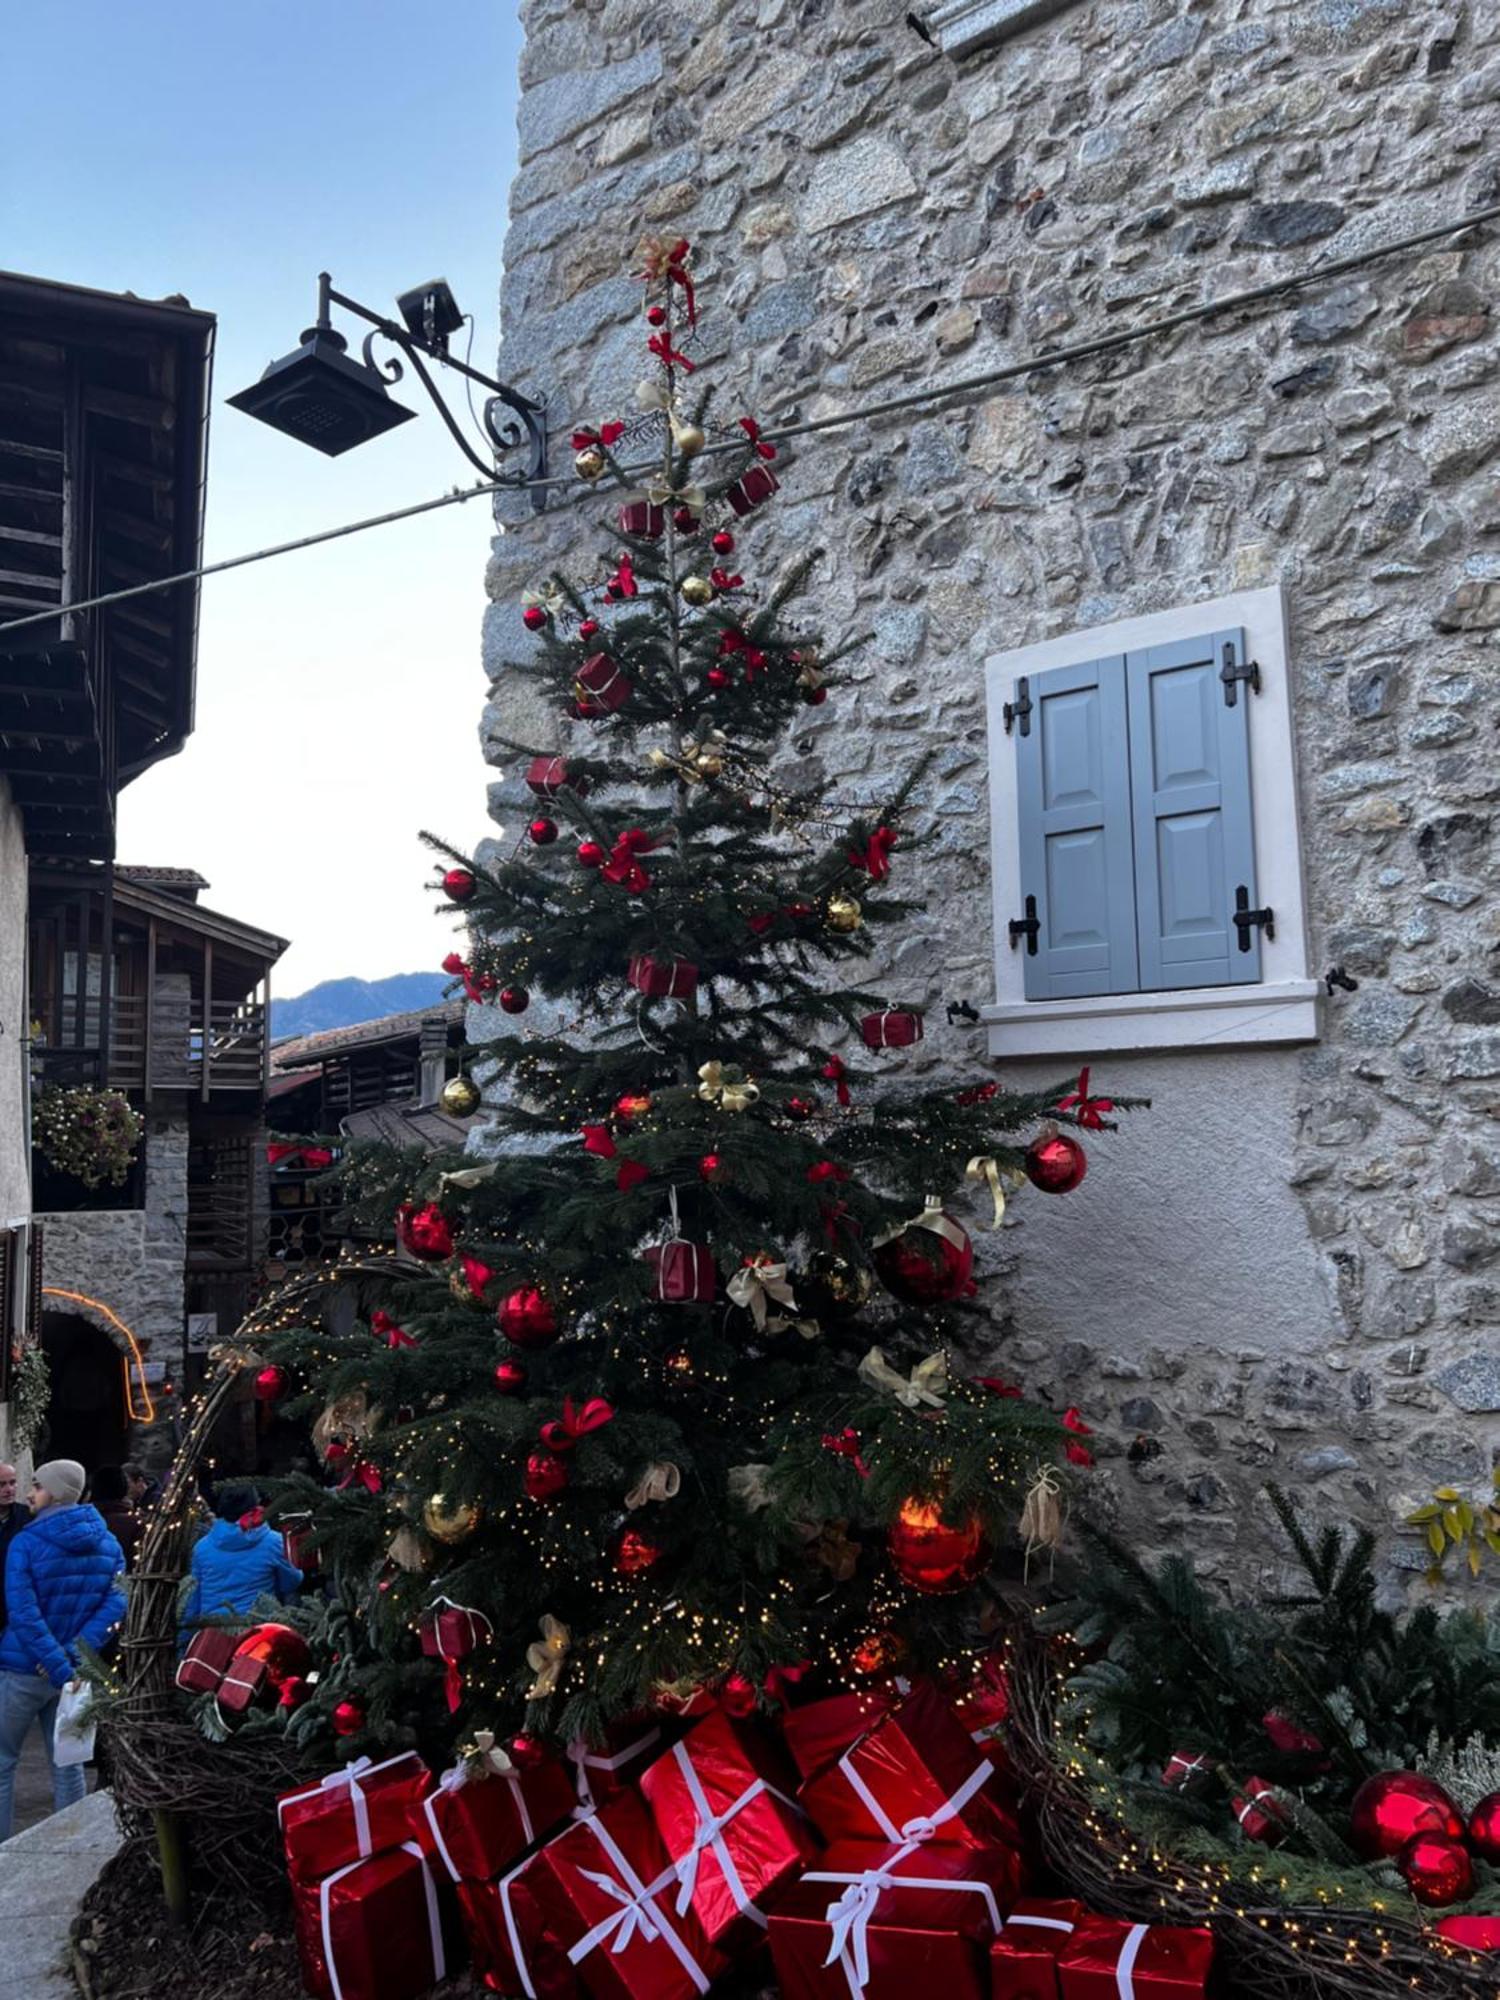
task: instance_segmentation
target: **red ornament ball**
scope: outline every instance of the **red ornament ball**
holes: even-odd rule
[[[523,1733],[513,1736],[507,1748],[511,1759],[518,1770],[531,1770],[540,1767],[548,1755],[547,1747],[543,1740],[535,1736]]]
[[[338,1703],[332,1712],[331,1721],[335,1734],[341,1737],[350,1737],[360,1732],[366,1725],[366,1712],[363,1705],[358,1701],[347,1699]]]
[[[280,1399],[287,1389],[287,1375],[283,1369],[275,1365],[268,1365],[258,1372],[254,1381],[254,1395],[257,1400],[270,1403]]]
[[[442,878],[442,890],[453,903],[467,903],[477,891],[477,879],[469,869],[456,866],[446,870]]]
[[[824,685],[805,689],[803,696],[804,704],[811,706],[819,706],[824,704],[828,697],[828,690]]]
[[[569,1482],[568,1466],[565,1459],[545,1449],[538,1449],[530,1454],[526,1462],[523,1484],[527,1498],[540,1501],[551,1499],[565,1489]]]
[[[728,555],[733,552],[735,545],[733,534],[726,530],[720,530],[713,535],[711,545],[714,552],[721,555]]]
[[[278,1623],[268,1623],[251,1628],[236,1644],[234,1657],[263,1661],[266,1665],[265,1685],[279,1692],[291,1677],[305,1675],[312,1667],[312,1654],[307,1639],[292,1627]]]
[[[613,1567],[619,1575],[633,1575],[647,1572],[656,1565],[663,1553],[661,1545],[634,1528],[626,1528],[620,1536],[613,1552]]]
[[[714,1183],[720,1178],[724,1163],[722,1157],[716,1153],[710,1153],[701,1157],[699,1164],[700,1175],[707,1182]]]
[[[676,509],[673,516],[674,527],[684,535],[697,534],[699,527],[698,516],[689,508],[684,506]]]
[[[857,1643],[850,1655],[848,1664],[851,1672],[867,1679],[895,1671],[902,1663],[906,1650],[903,1642],[897,1634],[887,1628],[869,1634]]]
[[[1396,1867],[1405,1879],[1415,1900],[1427,1906],[1437,1907],[1467,1900],[1474,1893],[1475,1881],[1471,1856],[1461,1840],[1436,1832],[1422,1832],[1405,1844],[1396,1857]]]
[[[1414,1772],[1397,1770],[1379,1773],[1366,1780],[1355,1795],[1350,1808],[1350,1834],[1355,1849],[1366,1861],[1395,1855],[1419,1834],[1438,1833],[1452,1840],[1462,1839],[1463,1822],[1449,1797],[1434,1780]]]
[[[399,1241],[410,1254],[424,1261],[438,1261],[451,1255],[455,1246],[451,1224],[436,1203],[421,1204],[403,1204],[396,1213],[396,1233]]]
[[[968,1588],[988,1565],[991,1552],[977,1513],[956,1525],[945,1523],[939,1503],[911,1495],[903,1502],[897,1518],[888,1531],[888,1549],[898,1576],[907,1587],[925,1595],[950,1595]]]
[[[579,844],[577,851],[577,859],[584,868],[597,869],[603,866],[607,858],[606,851],[600,843],[592,840],[585,840]]]
[[[501,989],[498,998],[501,1009],[509,1014],[518,1015],[526,1011],[530,998],[529,992],[523,987],[507,987]]]
[[[630,1121],[646,1116],[652,1108],[652,1099],[648,1093],[625,1093],[616,1100],[615,1109],[617,1115],[624,1120]]]
[[[716,689],[722,689],[732,685],[733,677],[728,669],[719,665],[714,665],[708,669],[705,678],[708,685]]]
[[[1468,1842],[1473,1851],[1493,1866],[1500,1865],[1500,1792],[1494,1792],[1480,1800],[1469,1816],[1466,1829]]]
[[[523,1364],[513,1359],[505,1359],[496,1364],[493,1374],[494,1383],[498,1392],[504,1395],[517,1395],[525,1389],[528,1378],[527,1371]]]
[[[874,1249],[872,1259],[878,1276],[889,1291],[903,1302],[920,1306],[951,1301],[965,1294],[972,1282],[973,1247],[961,1225],[945,1213],[929,1210],[906,1226],[899,1235]]]
[[[666,309],[661,304],[651,304],[646,311],[646,316],[649,324],[654,327],[659,327],[666,323],[667,315]]]
[[[526,606],[522,613],[523,623],[529,630],[536,631],[545,627],[548,621],[546,612],[538,605]]]
[[[578,638],[586,640],[595,637],[601,629],[599,621],[591,618],[586,618],[579,623],[578,630]]]
[[[1068,1134],[1058,1134],[1034,1142],[1025,1155],[1024,1169],[1029,1179],[1040,1191],[1059,1194],[1071,1191],[1081,1183],[1087,1171],[1087,1160],[1082,1146]]]
[[[550,845],[557,840],[559,830],[556,822],[543,816],[532,820],[528,827],[528,836],[533,844],[540,846]]]
[[[812,1117],[816,1109],[816,1102],[795,1096],[788,1100],[786,1107],[787,1116],[798,1121],[804,1121]]]
[[[750,1715],[757,1705],[757,1693],[754,1684],[743,1673],[735,1672],[725,1677],[718,1689],[719,1702],[725,1713],[732,1718],[742,1719]]]
[[[524,1287],[512,1292],[502,1301],[497,1313],[497,1323],[502,1334],[515,1345],[524,1349],[536,1350],[548,1347],[560,1332],[555,1310],[543,1292],[535,1287]]]

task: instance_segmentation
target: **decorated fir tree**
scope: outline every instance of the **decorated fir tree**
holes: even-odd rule
[[[266,1345],[263,1389],[309,1419],[333,1485],[302,1481],[280,1507],[307,1513],[331,1583],[316,1686],[290,1725],[309,1739],[331,1725],[361,1748],[415,1739],[436,1756],[475,1736],[592,1738],[640,1712],[768,1706],[791,1685],[848,1689],[923,1669],[959,1674],[994,1633],[995,1576],[1020,1573],[1023,1531],[1045,1538],[1069,1458],[1088,1456],[1065,1420],[976,1369],[989,1322],[975,1288],[970,1228],[999,1219],[1007,1190],[1076,1188],[1086,1164],[1073,1128],[1105,1122],[1085,1080],[1022,1096],[984,1077],[916,1086],[910,1072],[923,1014],[867,967],[922,896],[922,772],[894,773],[878,796],[803,788],[776,754],[801,715],[866,673],[857,644],[830,644],[798,622],[794,606],[816,550],[771,581],[753,576],[755,528],[787,468],[749,415],[721,417],[692,364],[699,309],[687,244],[652,243],[645,262],[646,365],[636,415],[575,433],[578,476],[611,494],[615,545],[602,578],[545,576],[526,597],[511,674],[538,679],[557,709],[555,739],[514,744],[536,807],[509,857],[485,866],[440,844],[443,890],[467,921],[468,947],[447,962],[467,992],[507,1019],[446,1096],[460,1116],[487,1106],[478,1145],[447,1158],[372,1152],[351,1166],[366,1218],[395,1231],[404,1253],[345,1330],[292,1326]]]

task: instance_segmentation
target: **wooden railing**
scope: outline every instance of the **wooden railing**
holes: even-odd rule
[[[44,1081],[71,1084],[100,1084],[126,1091],[144,1090],[149,1072],[152,1090],[188,1091],[201,1095],[223,1091],[258,1092],[262,1089],[266,1052],[266,1009],[255,1001],[213,1001],[205,1030],[201,1003],[195,1000],[190,1014],[178,1007],[159,1006],[149,1024],[146,996],[118,994],[111,997],[107,1075],[101,1075],[99,1002],[87,1003],[81,1023],[71,1017],[67,1026],[79,1038],[61,1046],[33,1046],[33,1058]]]
[[[194,1006],[189,1043],[190,1087],[202,1086],[205,1062],[207,1069],[207,1090],[260,1091],[263,1085],[266,1045],[266,1009],[256,1001],[213,1002],[209,1011],[206,1036],[200,1006]]]

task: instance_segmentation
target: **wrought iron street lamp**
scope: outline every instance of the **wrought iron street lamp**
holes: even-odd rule
[[[400,324],[335,290],[327,272],[320,274],[317,319],[294,352],[270,363],[257,383],[227,399],[230,405],[333,457],[389,431],[417,413],[392,399],[388,388],[404,376],[402,361],[394,355],[377,362],[372,351],[377,338],[393,343],[412,368],[460,448],[485,479],[510,486],[533,486],[533,503],[539,510],[545,503],[545,488],[533,484],[546,477],[547,451],[544,405],[449,354],[449,339],[464,322],[447,282],[439,279],[399,296]],[[423,355],[490,391],[477,418],[493,457],[487,459],[470,440],[441,395]],[[360,361],[349,356],[347,339],[330,324],[334,305],[368,323]],[[499,463],[524,447],[525,466],[506,472]]]

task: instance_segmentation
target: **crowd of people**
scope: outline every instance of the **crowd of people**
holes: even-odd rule
[[[84,1649],[108,1660],[126,1612],[129,1577],[151,1509],[161,1497],[162,1484],[138,1463],[97,1467],[91,1476],[78,1461],[55,1458],[36,1467],[27,1499],[20,1498],[17,1468],[0,1462],[0,1842],[12,1835],[16,1769],[33,1727],[37,1730],[51,1771],[54,1811],[77,1802],[86,1790],[86,1767],[54,1760],[54,1735],[61,1694],[79,1676]],[[284,1559],[280,1537],[265,1523],[259,1493],[248,1481],[226,1481],[212,1495],[212,1514],[192,1549],[181,1614],[183,1644],[197,1622],[246,1613],[264,1597],[287,1602],[303,1584],[302,1572]]]

